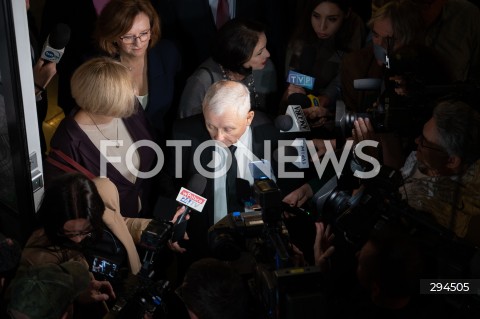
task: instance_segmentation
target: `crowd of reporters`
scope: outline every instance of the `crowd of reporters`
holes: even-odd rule
[[[475,317],[479,312],[479,293],[451,298],[420,294],[422,279],[473,280],[478,273],[480,212],[479,174],[480,118],[480,36],[478,7],[464,0],[408,0],[372,1],[370,20],[355,14],[349,0],[275,2],[276,11],[265,0],[255,4],[257,20],[243,19],[246,2],[230,1],[229,21],[213,30],[211,55],[200,54],[201,48],[189,50],[185,36],[202,30],[187,29],[186,1],[110,0],[102,11],[95,3],[99,19],[92,34],[99,45],[87,44],[73,53],[67,44],[64,64],[58,64],[65,117],[52,139],[45,161],[46,189],[31,236],[25,244],[2,236],[2,314],[17,318],[236,318],[357,317],[362,315],[377,318]],[[300,174],[293,178],[282,176],[281,140],[305,139],[307,166],[287,162],[286,169]],[[160,145],[166,154],[164,169],[148,179],[131,173],[153,170],[158,154],[141,146],[132,155],[127,149],[141,139]],[[290,39],[282,38],[271,13],[288,9],[299,12]],[[234,164],[220,175],[186,184],[189,179],[214,162]],[[185,186],[207,201],[196,211],[178,199]],[[61,21],[52,8],[56,1],[46,1],[46,22]],[[169,141],[191,141],[178,152],[167,147]],[[212,14],[224,1],[215,2],[207,12],[210,24],[220,18]],[[195,159],[195,151],[210,140],[217,143]],[[194,55],[205,61],[194,68],[184,61]],[[348,157],[340,173],[332,158]],[[289,117],[292,124],[278,128],[278,116]],[[355,172],[377,172],[371,179],[359,179]],[[133,163],[115,162],[111,158],[133,156]],[[164,20],[166,39],[160,39],[160,20]],[[223,243],[222,250],[212,250],[212,240]],[[265,164],[267,168],[259,176],[253,167]],[[103,141],[110,143],[107,151],[100,148]],[[245,227],[251,217],[257,227]],[[305,119],[307,129],[303,130],[299,119]],[[372,140],[375,146],[358,147]],[[370,85],[359,88],[358,79]],[[303,282],[294,286],[287,278]],[[74,21],[62,21],[76,29]],[[258,161],[245,157],[252,153]]]

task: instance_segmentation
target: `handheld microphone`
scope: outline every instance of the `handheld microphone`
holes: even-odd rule
[[[276,118],[274,122],[276,127],[282,132],[309,132],[311,131],[306,117],[302,109],[302,105],[288,105],[285,115],[281,115]]]
[[[297,168],[302,169],[308,169],[310,165],[309,164],[308,150],[305,138],[297,138],[290,143],[286,145],[280,145],[278,149],[274,150],[273,157],[278,163],[281,158],[283,161],[287,161],[293,163]],[[292,159],[294,161],[288,161],[288,159]]]
[[[317,49],[313,46],[306,46],[301,53],[299,61],[298,69],[288,71],[287,82],[304,88],[310,90],[314,88],[315,77],[309,75],[315,63],[317,54]]]
[[[319,107],[320,103],[318,97],[312,94],[304,95],[306,94],[298,93],[291,93],[293,94],[289,95],[287,100],[289,105],[299,105],[304,109],[311,107]]]
[[[382,79],[376,78],[363,78],[361,79],[355,79],[353,85],[354,83],[354,88],[357,90],[377,90],[381,88],[382,83]]]
[[[287,82],[304,88],[310,90],[312,90],[314,85],[315,79],[314,77],[310,76],[291,70],[289,70],[287,77]]]
[[[186,229],[187,223],[185,219],[187,215],[193,210],[201,213],[203,209],[207,200],[207,199],[198,194],[203,194],[207,182],[206,178],[199,174],[194,174],[190,179],[187,185],[188,189],[182,187],[180,190],[176,200],[186,208],[184,212],[180,216],[174,224],[174,231],[172,237],[172,241],[175,242],[183,238]]]
[[[67,24],[59,23],[55,27],[48,37],[44,44],[41,55],[41,58],[47,61],[58,63],[63,55],[66,46],[70,38],[70,29]]]

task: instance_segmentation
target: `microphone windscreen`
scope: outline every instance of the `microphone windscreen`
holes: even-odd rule
[[[312,70],[316,61],[317,51],[316,47],[312,46],[305,46],[301,54],[300,59],[299,72],[306,75],[312,75]]]
[[[287,101],[288,101],[288,105],[299,105],[303,108],[301,109],[309,108],[311,105],[311,101],[308,97],[307,95],[300,93],[293,93],[289,95]]]
[[[205,177],[199,174],[194,174],[190,179],[187,185],[187,189],[199,195],[203,194],[205,190],[207,181]]]
[[[278,130],[286,131],[290,130],[293,126],[293,118],[287,115],[280,115],[275,119],[274,123],[276,128],[280,129]]]
[[[66,47],[67,44],[70,38],[70,29],[68,25],[62,23],[58,23],[52,31],[49,36],[48,42],[50,47],[54,49],[60,50]]]

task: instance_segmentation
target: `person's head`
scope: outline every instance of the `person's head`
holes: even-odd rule
[[[417,151],[416,155],[419,163],[419,170],[430,175],[440,175],[446,176],[456,174],[463,173],[465,169],[480,158],[480,114],[468,105],[460,101],[449,100],[440,102],[434,109],[432,118],[424,125],[422,133],[416,140],[417,146]]]
[[[316,37],[320,39],[328,39],[335,36],[342,26],[344,19],[350,14],[350,2],[346,0],[316,0],[311,3],[310,17],[311,29],[315,34]]]
[[[426,26],[430,26],[440,15],[444,7],[448,0],[411,0],[419,5],[420,5],[421,10],[423,19]]]
[[[380,228],[373,230],[368,240],[357,254],[358,263],[357,268],[357,277],[361,285],[368,290],[371,295],[372,301],[378,305],[385,307],[391,307],[404,306],[409,300],[418,290],[418,286],[419,280],[424,270],[424,260],[419,246],[407,232],[408,231],[396,224],[387,224]]]
[[[132,55],[144,55],[147,49],[152,47],[157,43],[161,36],[160,19],[156,11],[149,0],[111,0],[102,11],[97,21],[95,34],[99,47],[112,57],[122,52]]]
[[[223,143],[228,147],[237,142],[239,138],[243,135],[252,121],[254,116],[254,111],[250,110],[250,94],[248,88],[240,82],[223,80],[213,83],[207,91],[202,104],[206,127],[212,139],[216,140]]]
[[[43,228],[47,236],[51,242],[58,245],[75,243],[79,243],[92,235],[100,235],[102,231],[103,227],[102,217],[105,209],[105,206],[100,196],[94,183],[84,175],[80,173],[65,173],[53,179],[46,189],[38,212],[38,217]]]
[[[137,99],[135,95],[136,89],[129,72],[128,68],[111,58],[105,57],[97,57],[89,60],[85,62],[76,69],[71,79],[71,89],[72,95],[79,107],[86,112],[93,114],[114,117],[128,117],[134,113]]]
[[[224,68],[230,71],[244,75],[250,74],[252,70],[260,70],[264,68],[270,55],[266,47],[267,43],[264,26],[256,22],[251,20],[235,18],[229,21],[222,26],[218,32],[212,48],[212,57],[214,61],[218,63]]]
[[[186,306],[192,319],[219,319],[228,318],[232,319],[241,318],[248,318],[248,292],[242,278],[238,272],[228,265],[216,259],[210,258],[205,258],[193,263],[187,271],[182,285],[176,291]]]
[[[372,39],[374,46],[382,48],[390,53],[405,45],[415,43],[420,36],[423,30],[423,24],[421,15],[418,6],[414,4],[411,0],[399,0],[388,2],[384,5],[376,10],[369,21],[368,25],[372,32],[373,37]],[[383,61],[376,61],[380,64],[383,64]]]
[[[59,265],[55,264],[46,264],[33,266],[28,268],[20,269],[15,277],[12,281],[9,287],[9,293],[10,299],[7,307],[12,318],[19,319],[50,319],[73,318],[73,310],[72,303],[77,296],[88,288],[90,281],[90,275],[88,270],[82,263],[75,261],[69,261]]]

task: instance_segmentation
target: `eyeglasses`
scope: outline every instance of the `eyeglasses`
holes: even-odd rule
[[[84,237],[92,237],[93,230],[91,229],[88,230],[75,233],[67,233],[67,234],[59,232],[57,235],[63,237],[71,239],[77,237],[83,236]]]
[[[134,44],[138,38],[141,42],[145,42],[148,38],[150,34],[151,30],[146,30],[148,31],[141,32],[138,36],[132,35],[130,35],[120,36],[120,38],[124,44]]]
[[[429,141],[428,142],[422,133],[418,138],[419,142],[419,145],[423,148],[424,148],[436,151],[438,152],[447,153],[446,150],[439,148],[425,145],[426,141],[427,143],[431,143]]]

